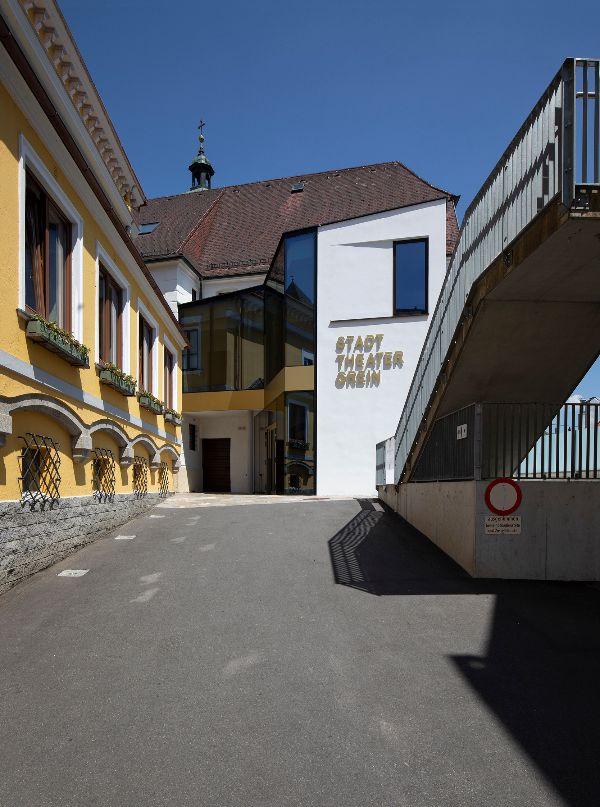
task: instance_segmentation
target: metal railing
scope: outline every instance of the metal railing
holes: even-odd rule
[[[519,480],[569,479],[600,480],[600,404],[593,402],[583,402],[560,405],[529,403],[475,403],[437,419],[433,425],[411,476],[411,482],[474,480],[487,480],[502,477],[512,477]],[[380,461],[385,462],[385,456],[380,456]]]
[[[424,418],[432,395],[436,390],[443,365],[462,318],[470,315],[465,310],[465,302],[474,283],[491,264],[559,193],[565,207],[570,208],[590,191],[589,180],[598,186],[600,94],[599,60],[567,59],[554,78],[491,173],[465,214],[458,243],[447,273],[395,435],[395,480],[399,481]]]

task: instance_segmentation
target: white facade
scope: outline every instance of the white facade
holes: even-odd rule
[[[375,451],[377,443],[387,438],[395,430],[398,414],[406,398],[446,271],[446,199],[321,227],[318,231],[317,289],[317,495],[375,496]],[[428,315],[394,317],[393,282],[393,241],[428,237]],[[341,382],[337,372],[346,369],[346,357],[365,367],[371,354],[369,365],[379,366],[379,381],[363,385]],[[340,336],[344,341],[344,349],[340,350]]]
[[[231,277],[221,277],[202,281],[202,299],[213,297],[219,295],[262,285],[266,276],[266,272],[261,274],[243,275]]]
[[[176,317],[178,316],[178,305],[189,302],[193,299],[192,291],[196,292],[196,297],[200,298],[200,280],[194,271],[182,260],[172,260],[163,262],[149,263],[148,268]]]
[[[254,411],[243,411],[208,412],[185,416],[183,424],[183,450],[180,461],[180,471],[177,488],[181,492],[203,490],[202,439],[225,438],[230,440],[231,492],[235,494],[253,493],[253,431]],[[196,425],[196,442],[192,448],[189,439],[189,423]]]

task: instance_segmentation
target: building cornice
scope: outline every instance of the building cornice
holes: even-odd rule
[[[124,220],[129,217],[127,208],[137,207],[145,202],[145,195],[116,133],[103,103],[65,21],[54,0],[1,0],[0,7],[7,14],[12,33],[30,59],[34,58],[39,68],[39,75],[50,98],[64,108],[70,105],[70,128],[77,136],[78,145],[91,164],[104,169],[95,171],[109,198],[118,194],[120,205],[114,204],[116,210],[122,205],[121,214]]]
[[[156,300],[162,321],[168,327],[182,347],[187,344],[178,322],[146,265],[134,245],[120,216],[115,210],[98,180],[83,156],[71,134],[49,99],[40,82],[0,13],[0,41],[4,46],[0,51],[0,79],[8,88],[14,100],[32,124],[60,165],[65,175],[101,228],[108,234],[114,228],[118,237],[113,244],[120,258],[147,295]],[[128,210],[114,189],[115,195],[127,214]],[[4,10],[5,0],[0,0],[0,10]]]

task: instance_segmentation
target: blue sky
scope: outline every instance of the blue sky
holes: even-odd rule
[[[215,186],[397,159],[435,185],[461,195],[460,216],[566,56],[600,56],[600,2],[581,0],[573,7],[554,1],[406,2],[402,0],[310,0],[200,1],[184,0],[58,0],[147,195],[154,196],[185,191],[191,183],[187,166],[197,150],[197,124],[201,116],[206,122],[206,151],[215,168]],[[600,394],[600,364],[577,389],[584,395]]]

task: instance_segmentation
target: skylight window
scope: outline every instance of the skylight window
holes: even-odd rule
[[[138,225],[139,234],[142,235],[151,233],[155,230],[159,223],[160,222],[154,222],[152,223],[147,223]]]

